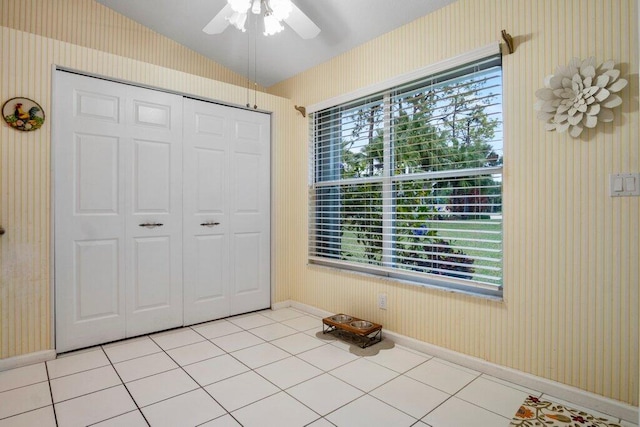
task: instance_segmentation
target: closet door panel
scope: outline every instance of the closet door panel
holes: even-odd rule
[[[251,218],[261,213],[260,197],[261,185],[260,181],[261,171],[261,158],[258,154],[235,153],[233,164],[237,166],[233,169],[233,183],[234,191],[232,192],[234,201],[233,205],[234,209],[234,213],[237,217],[236,219],[241,220],[247,218]]]
[[[132,304],[135,312],[152,309],[169,307],[171,303],[171,249],[170,236],[155,236],[146,238],[136,238],[133,245],[134,249],[132,262],[135,278],[134,282],[136,287],[134,290]]]
[[[124,232],[126,216],[124,211],[125,189],[121,167],[124,160],[124,90],[109,83],[66,73],[58,72],[54,82],[54,93],[56,97],[56,109],[54,113],[53,139],[54,231],[55,301],[56,349],[61,352],[123,338],[125,334],[125,243]]]
[[[270,116],[237,109],[231,113],[230,119],[232,132],[229,139],[231,174],[233,178],[229,184],[230,203],[229,208],[232,239],[230,251],[234,255],[233,268],[231,275],[231,314],[237,314],[269,307],[271,302],[270,283]]]
[[[77,302],[75,317],[79,322],[88,322],[95,320],[117,317],[120,313],[119,307],[118,282],[119,276],[118,241],[113,239],[76,241],[74,251],[74,297]]]
[[[127,278],[127,313],[126,336],[133,336],[183,325],[182,280],[182,96],[133,87],[128,90],[127,111],[127,134],[130,139],[125,167],[125,179],[127,183],[129,205],[126,230],[128,259]]]
[[[187,99],[185,103],[184,243],[184,263],[185,323],[190,324],[270,307],[270,302],[270,117],[264,114]],[[218,238],[215,245],[202,245],[203,240]]]
[[[261,268],[263,263],[260,252],[261,242],[261,237],[260,233],[236,233],[234,236],[234,257],[235,289],[236,295],[241,295],[253,292],[260,292],[260,273],[264,270]]]
[[[119,138],[108,135],[96,135],[75,133],[75,167],[76,213],[87,215],[117,215],[119,206]]]
[[[193,297],[196,303],[204,303],[213,301],[217,299],[225,297],[225,276],[224,278],[225,265],[229,260],[227,252],[227,239],[222,235],[209,235],[207,236],[196,236],[195,238],[197,261],[195,280],[193,283]]]
[[[74,117],[92,120],[97,120],[116,124],[121,122],[121,113],[120,109],[124,98],[124,93],[117,89],[113,92],[104,92],[103,88],[111,84],[107,82],[103,83],[99,83],[94,86],[86,78],[76,76],[78,82],[82,79],[90,84],[83,84],[75,85],[72,83],[65,83],[70,91],[65,95],[72,96]],[[91,129],[96,123],[90,121],[84,124]],[[68,82],[70,75],[66,72],[67,76],[61,78]],[[82,122],[74,124],[77,126],[82,124]]]
[[[225,107],[213,104],[189,99],[185,99],[184,110],[184,175],[183,189],[184,235],[184,320],[187,325],[229,316],[230,310],[229,288],[231,256],[229,252],[229,225],[227,207],[229,203],[228,185],[230,180],[229,173],[230,168],[227,136],[230,132],[229,121],[226,115]]]
[[[171,197],[170,184],[173,179],[180,179],[180,177],[172,176],[171,159],[171,144],[163,141],[149,141],[133,140],[134,147],[133,188],[133,214],[156,213],[170,214],[171,206]]]
[[[193,185],[198,186],[189,191],[195,192],[196,201],[196,206],[192,208],[196,214],[205,216],[208,215],[223,215],[223,208],[226,204],[225,186],[226,182],[225,172],[226,168],[226,154],[224,150],[220,150],[201,148],[194,148],[191,154],[195,159],[195,181],[188,181]]]

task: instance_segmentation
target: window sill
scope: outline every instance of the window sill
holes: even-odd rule
[[[390,285],[402,285],[419,287],[450,294],[459,294],[476,298],[497,302],[504,302],[504,296],[502,292],[500,295],[477,292],[471,289],[465,289],[449,287],[433,283],[425,282],[421,282],[395,277],[376,274],[361,270],[345,268],[333,265],[329,261],[328,263],[307,261],[307,267],[320,272],[327,271],[338,273],[357,278],[363,278],[371,280],[375,280]]]

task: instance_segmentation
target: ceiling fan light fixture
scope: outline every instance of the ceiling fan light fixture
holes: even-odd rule
[[[236,28],[242,32],[246,32],[245,24],[247,19],[247,13],[241,13],[235,12],[229,17],[225,19]]]
[[[269,5],[272,10],[275,17],[280,21],[284,20],[288,18],[292,11],[293,7],[291,0],[269,0]]]
[[[266,12],[264,16],[264,29],[265,27],[264,35],[266,36],[273,35],[283,30],[284,28],[278,19],[274,15],[274,14],[270,12]]]
[[[252,13],[258,15],[261,13],[261,0],[253,0],[253,3],[251,9]]]
[[[283,21],[296,33],[303,39],[312,39],[320,33],[320,28],[307,16],[300,10],[292,0],[226,0],[226,4],[202,30],[207,34],[221,34],[228,26],[234,26],[242,32],[246,32],[245,26],[248,21],[257,25],[261,14],[264,22],[264,35],[274,35],[284,30]],[[256,15],[255,19],[250,19],[249,14]]]
[[[241,13],[245,13],[245,15],[251,6],[251,0],[227,0],[227,2],[231,7],[234,12],[241,14]]]

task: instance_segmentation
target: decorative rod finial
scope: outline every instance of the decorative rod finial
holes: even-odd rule
[[[503,29],[501,32],[502,37],[505,42],[509,54],[512,54],[514,51],[514,44],[512,36]]]
[[[306,108],[303,106],[299,106],[295,105],[294,108],[301,113],[303,117],[306,117]]]

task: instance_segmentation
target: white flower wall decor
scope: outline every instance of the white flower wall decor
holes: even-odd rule
[[[627,80],[619,78],[621,72],[616,69],[613,61],[606,61],[597,68],[594,56],[582,61],[578,58],[573,58],[566,67],[558,67],[555,73],[545,78],[545,87],[536,91],[535,96],[540,99],[534,104],[538,119],[545,121],[545,129],[551,131],[564,132],[568,130],[570,135],[575,138],[579,137],[584,128],[594,128],[598,122],[611,122],[614,118],[612,109],[622,104],[622,99],[617,93],[627,85]]]

